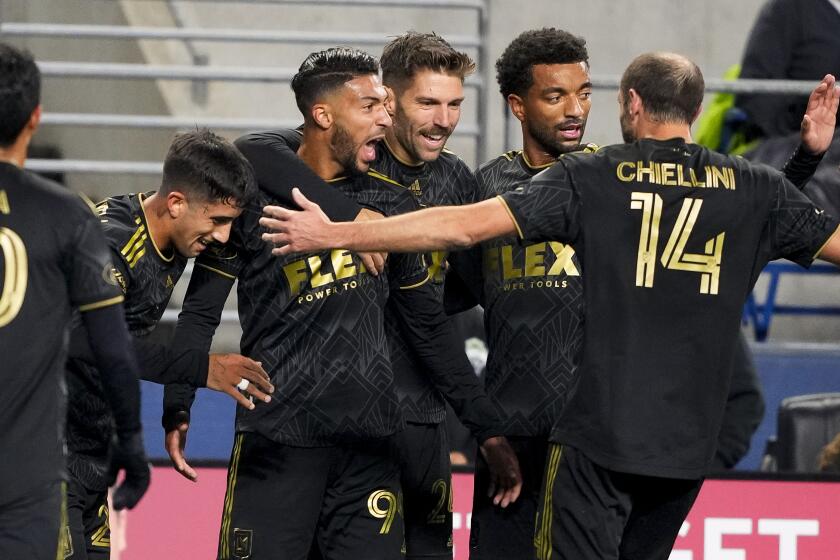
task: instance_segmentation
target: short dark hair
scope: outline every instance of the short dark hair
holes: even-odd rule
[[[631,89],[635,90],[643,102],[646,111],[654,121],[669,122],[691,123],[701,105],[705,86],[702,72],[696,64],[683,56],[671,53],[646,53],[635,58],[626,69],[621,80],[620,89],[626,103]]]
[[[294,92],[297,105],[305,119],[309,119],[309,110],[318,99],[325,94],[331,92],[345,83],[359,76],[379,73],[379,65],[377,59],[364,51],[347,47],[335,47],[310,54],[303,62],[291,82],[291,87]]]
[[[241,208],[249,204],[255,197],[257,188],[252,166],[235,146],[223,138],[206,129],[200,129],[176,135],[165,158],[160,193],[165,194],[174,191],[181,191],[200,200],[215,202],[224,202]]]
[[[414,31],[410,31],[395,38],[384,47],[380,62],[383,74],[383,83],[391,87],[400,87],[413,78],[419,70],[430,70],[457,77],[463,80],[475,71],[475,62],[465,53],[455,50],[446,40],[434,33],[421,33]]]
[[[523,32],[510,43],[496,62],[497,80],[502,95],[506,98],[512,93],[523,97],[533,84],[533,66],[540,64],[570,64],[582,62],[589,63],[585,40],[566,31],[553,28],[543,28]]]
[[[31,54],[25,50],[21,50],[4,43],[0,43],[0,147],[8,147],[14,143],[29,120],[33,112],[40,103],[41,78],[39,70]]]

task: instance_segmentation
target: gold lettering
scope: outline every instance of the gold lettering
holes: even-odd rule
[[[293,297],[300,293],[302,288],[306,283],[308,279],[307,269],[304,260],[299,260],[287,264],[282,267],[289,286],[291,296]]]
[[[328,271],[325,275],[321,273],[322,262],[319,256],[312,256],[307,259],[312,274],[310,282],[312,287],[320,287],[334,281],[334,275]]]
[[[545,275],[545,265],[544,267],[546,245],[545,243],[531,244],[525,248],[525,267],[524,276],[541,276]]]
[[[652,162],[649,167],[645,167],[642,161],[638,161],[637,164],[637,174],[636,172],[637,181],[642,182],[645,175],[648,177],[647,182],[656,182],[656,173],[655,171],[656,167]]]
[[[662,163],[660,167],[661,173],[661,177],[659,182],[657,183],[669,186],[677,186],[676,177],[676,164],[672,163]]]
[[[685,187],[690,187],[694,186],[693,183],[689,182],[686,178],[685,174],[685,170],[682,164],[677,164],[677,170],[679,181],[679,185]]]
[[[618,179],[624,182],[628,182],[632,181],[636,178],[635,169],[635,164],[632,162],[622,162],[616,167],[616,172]],[[630,168],[630,171],[625,176],[624,169],[626,168]]]
[[[560,274],[561,270],[570,276],[579,276],[580,274],[572,259],[572,255],[574,255],[574,251],[572,247],[558,242],[548,242],[555,255],[555,261],[548,272],[549,276]]]
[[[722,169],[715,166],[711,166],[712,173],[714,180],[714,186],[718,188],[721,183],[726,189],[730,188],[729,176],[725,167]]]
[[[692,186],[699,187],[706,187],[705,182],[702,182],[698,180],[696,176],[695,171],[693,168],[689,168],[689,170]]]
[[[504,280],[509,280],[515,278],[521,278],[523,275],[523,271],[519,268],[515,268],[513,261],[512,248],[511,246],[504,246],[501,248],[502,258],[503,276]]]
[[[336,280],[345,279],[355,275],[356,273],[356,268],[353,261],[352,256],[348,250],[340,249],[331,251],[331,257],[332,265]]]
[[[10,206],[7,193],[5,190],[0,190],[0,213],[7,215],[10,214]]]
[[[443,267],[447,253],[443,251],[434,251],[430,253],[432,264],[428,267],[430,278],[435,282],[439,283],[443,281]]]

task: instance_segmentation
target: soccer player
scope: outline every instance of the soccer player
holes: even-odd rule
[[[229,471],[229,486],[221,530],[219,558],[235,556],[305,558],[313,542],[323,558],[398,558],[403,540],[399,482],[393,435],[401,428],[402,418],[394,387],[383,317],[386,301],[404,311],[400,327],[414,334],[416,352],[433,366],[442,383],[451,383],[470,367],[464,356],[439,354],[440,340],[447,335],[448,323],[427,283],[428,273],[420,255],[395,254],[390,257],[386,275],[371,276],[352,253],[342,250],[277,260],[260,238],[259,206],[235,222],[232,236],[239,258],[224,260],[221,255],[205,254],[199,259],[206,281],[187,294],[177,331],[189,333],[197,346],[209,343],[227,292],[237,276],[244,352],[261,359],[284,389],[281,398],[252,412],[238,409],[236,442]],[[411,194],[405,189],[366,173],[375,156],[375,148],[391,122],[384,107],[385,91],[379,81],[377,60],[360,51],[338,48],[311,54],[291,83],[305,123],[298,155],[314,172],[357,202],[387,215],[418,208]],[[503,440],[491,449],[505,468],[513,455]],[[477,394],[472,388],[455,387],[450,392],[456,400],[468,401]],[[500,495],[516,484],[518,473],[502,473]],[[214,305],[213,322],[203,318]],[[441,499],[439,515],[449,506]],[[275,200],[266,191],[260,197]]]
[[[23,169],[29,142],[40,121],[40,74],[32,56],[0,42],[0,267],[3,271],[0,295],[0,352],[4,361],[0,376],[3,386],[0,398],[0,558],[54,560],[59,552],[60,523],[65,514],[63,432],[65,417],[64,374],[68,330],[74,308],[80,310],[97,364],[110,374],[103,377],[104,394],[115,414],[117,440],[112,467],[125,467],[126,479],[113,495],[116,508],[134,507],[148,487],[150,476],[142,442],[137,368],[120,303],[123,299],[112,275],[110,260],[102,232],[91,207],[78,196]]]
[[[533,558],[534,523],[547,450],[547,438],[576,380],[578,357],[583,335],[583,287],[580,264],[571,247],[555,241],[523,245],[514,236],[485,242],[463,255],[456,252],[459,283],[447,282],[447,301],[465,308],[479,301],[484,309],[489,352],[485,377],[488,393],[507,421],[504,432],[516,449],[523,475],[523,495],[513,506],[501,511],[481,492],[474,493],[470,554],[472,558]],[[478,200],[484,200],[525,186],[533,176],[555,163],[560,154],[598,148],[581,142],[590,108],[590,85],[588,56],[584,40],[560,29],[546,28],[523,32],[506,48],[496,64],[499,87],[512,113],[521,122],[523,150],[507,152],[480,167],[476,173],[479,189]],[[740,340],[733,366],[733,384],[714,468],[732,467],[748,450],[749,440],[763,413],[763,402],[745,341]],[[810,134],[803,134],[803,146],[784,169],[790,180],[802,185],[817,167],[809,153],[824,154],[834,128],[833,123],[807,121]],[[485,486],[486,466],[479,456],[476,462],[476,489]],[[452,287],[469,287],[467,293]]]
[[[534,524],[548,447],[548,435],[575,382],[583,332],[583,283],[580,264],[571,246],[554,240],[524,245],[514,236],[487,241],[465,253],[454,253],[455,273],[447,281],[447,303],[467,308],[476,303],[482,304],[489,351],[485,380],[486,391],[505,420],[504,433],[516,451],[523,477],[523,490],[519,500],[506,509],[497,508],[481,489],[487,485],[487,465],[480,456],[476,458],[470,544],[470,559],[533,559]],[[547,28],[523,32],[509,44],[496,63],[498,86],[512,113],[521,122],[523,150],[508,152],[482,165],[476,172],[478,200],[485,200],[526,185],[533,176],[554,164],[561,154],[596,147],[580,145],[590,108],[591,87],[588,56],[584,40],[562,30]],[[452,290],[461,285],[467,290]]]
[[[452,516],[449,508],[440,506],[451,502],[451,469],[448,457],[449,447],[446,439],[444,397],[451,400],[458,415],[478,439],[483,452],[496,461],[497,454],[493,448],[501,444],[498,418],[463,356],[458,356],[460,376],[440,375],[420,358],[414,348],[416,337],[400,326],[407,314],[391,299],[385,313],[391,359],[401,407],[407,425],[396,437],[400,453],[401,479],[404,507],[407,558],[452,558]],[[383,81],[389,93],[386,105],[394,124],[386,129],[384,141],[376,146],[376,160],[371,163],[370,174],[377,179],[407,189],[422,205],[461,204],[473,200],[475,186],[472,173],[458,157],[443,148],[458,122],[463,98],[463,81],[474,69],[474,63],[466,54],[456,51],[438,35],[410,32],[396,38],[385,47],[381,60]],[[295,165],[295,150],[300,142],[300,133],[295,131],[270,131],[244,136],[236,144],[255,165],[263,189],[278,192],[279,186],[288,183],[287,174]],[[444,252],[430,254],[431,286],[437,301],[426,304],[440,306],[442,302]],[[461,341],[454,339],[454,330],[450,339],[433,350],[443,355],[463,354]],[[269,175],[266,171],[282,159],[284,163],[282,174]],[[479,492],[485,495],[496,472],[489,472]],[[490,499],[498,501],[496,492]]]
[[[206,129],[177,135],[166,156],[161,184],[158,191],[111,197],[96,206],[114,264],[113,274],[125,298],[123,306],[140,365],[142,378],[161,383],[181,381],[196,387],[206,386],[229,394],[245,406],[255,406],[236,387],[241,381],[247,380],[246,392],[264,401],[272,390],[267,375],[256,362],[235,354],[208,354],[204,351],[182,347],[176,339],[170,347],[151,343],[144,338],[155,328],[168,304],[171,294],[189,259],[201,253],[208,245],[226,243],[232,223],[252,197],[256,189],[249,164],[229,142]],[[91,363],[83,348],[73,343],[67,364],[69,391],[68,425],[68,522],[70,541],[65,557],[76,559],[107,559],[110,554],[110,536],[107,501],[108,479],[108,454],[112,430],[110,409],[102,394],[100,370]],[[84,328],[74,330],[74,339],[84,338]]]
[[[715,451],[728,388],[729,366],[739,330],[741,307],[762,268],[770,259],[787,258],[807,267],[816,256],[840,265],[840,236],[836,235],[838,222],[818,209],[779,172],[705,149],[691,142],[690,126],[699,111],[703,93],[703,76],[695,64],[678,54],[656,53],[638,56],[623,74],[619,95],[622,131],[627,144],[607,147],[593,154],[568,154],[522,189],[474,205],[432,209],[363,224],[331,224],[315,206],[296,195],[303,212],[271,207],[263,224],[280,232],[263,235],[279,255],[337,245],[359,250],[423,250],[468,246],[489,238],[516,233],[527,242],[555,239],[572,243],[585,271],[585,342],[578,386],[552,430],[536,541],[538,558],[568,559],[609,558],[667,559],[682,522],[695,499]],[[829,75],[815,91],[817,102],[836,112],[840,92]]]

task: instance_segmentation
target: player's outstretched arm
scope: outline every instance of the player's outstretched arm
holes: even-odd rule
[[[840,90],[837,86],[833,75],[827,74],[810,95],[805,113],[801,125],[801,143],[812,154],[822,154],[827,151],[831,143],[835,130],[837,112],[840,101]]]
[[[373,221],[346,223],[335,223],[329,220],[317,205],[307,199],[296,189],[292,192],[296,202],[303,210],[297,211],[275,206],[266,206],[260,223],[274,233],[263,234],[263,239],[276,245],[274,253],[280,255],[298,252],[310,252],[327,249],[342,248],[357,251],[419,252],[435,250],[465,248],[483,240],[515,233],[515,223],[501,201],[497,199],[491,199],[475,204],[453,207],[438,207]]]

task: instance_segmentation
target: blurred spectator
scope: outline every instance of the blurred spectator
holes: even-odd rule
[[[749,35],[741,66],[740,77],[748,79],[777,79],[819,81],[827,74],[840,75],[840,0],[768,0],[762,9]],[[735,106],[746,114],[746,122],[740,128],[746,142],[762,140],[758,146],[745,154],[747,158],[780,169],[793,152],[799,141],[798,133],[807,102],[807,95],[792,95],[742,94],[736,97]],[[840,131],[836,131],[832,145],[804,192],[818,205],[835,215],[840,214],[840,175],[836,172],[840,159]]]
[[[818,81],[826,74],[840,75],[840,0],[769,0],[763,7],[749,35],[742,62],[740,77],[747,79],[776,79]],[[793,95],[740,94],[736,98],[736,105],[747,114],[749,124],[756,129],[755,134],[766,137],[783,136],[798,132],[807,102],[807,95]]]
[[[838,433],[831,442],[826,445],[822,450],[819,457],[819,469],[821,472],[840,473],[840,433]]]

